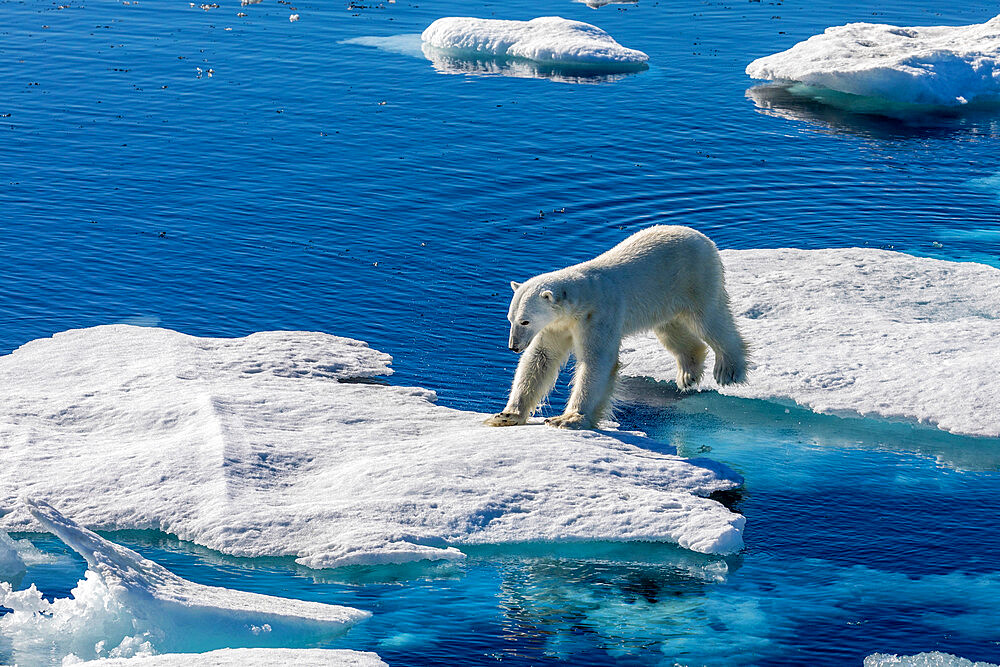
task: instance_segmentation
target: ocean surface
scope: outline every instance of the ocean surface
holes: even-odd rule
[[[746,78],[745,65],[832,26],[858,20],[917,25],[982,23],[998,11],[994,2],[897,1],[640,2],[594,8],[568,0],[263,2],[148,0],[0,0],[0,354],[65,329],[118,322],[163,326],[194,335],[235,336],[271,329],[318,330],[364,340],[395,357],[392,383],[433,388],[443,405],[489,412],[502,408],[517,357],[507,350],[508,283],[591,257],[647,225],[666,223],[695,226],[725,248],[864,246],[1000,266],[1000,112],[993,110],[887,117],[852,112]],[[331,645],[377,651],[389,664],[857,664],[867,654],[938,650],[1000,663],[1000,534],[1000,440],[952,436],[927,427],[821,416],[802,410],[708,393],[682,396],[648,380],[628,380],[617,418],[624,427],[644,430],[673,452],[722,460],[746,476],[745,489],[722,500],[748,517],[745,553],[714,559],[663,545],[533,545],[470,549],[466,565],[309,571],[286,559],[236,560],[153,532],[111,535],[193,581],[356,606],[376,614]],[[650,54],[650,69],[620,77],[568,76],[549,70],[444,67],[412,53],[413,38],[436,18],[455,15],[521,19],[554,14],[597,24],[624,45]],[[65,596],[83,574],[84,562],[68,554],[27,574],[48,596]],[[42,549],[66,552],[53,538],[31,535]]]

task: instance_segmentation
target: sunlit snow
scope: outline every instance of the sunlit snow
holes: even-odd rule
[[[234,339],[198,338],[163,329],[111,325],[67,332],[26,344],[0,361],[0,457],[0,505],[14,510],[0,520],[0,529],[31,530],[39,526],[16,502],[18,496],[46,498],[80,523],[93,527],[157,529],[234,556],[293,556],[309,567],[464,558],[456,545],[534,541],[649,540],[673,542],[699,552],[728,553],[741,549],[744,519],[705,495],[738,485],[739,476],[718,463],[655,453],[655,443],[625,432],[567,432],[536,424],[510,430],[483,426],[486,415],[437,407],[433,391],[364,382],[389,372],[390,357],[353,340],[318,333],[265,332]]]
[[[641,66],[649,59],[645,53],[622,46],[602,29],[586,23],[550,16],[523,21],[453,17],[437,19],[421,35],[427,45],[458,55],[473,55],[525,59],[541,63],[565,65],[569,64],[592,65]]]

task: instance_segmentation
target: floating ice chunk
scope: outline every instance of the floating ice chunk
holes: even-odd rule
[[[339,43],[377,48],[384,51],[428,60],[437,72],[445,74],[476,75],[494,75],[518,78],[540,78],[569,83],[603,83],[617,81],[645,68],[645,65],[635,68],[609,67],[599,64],[589,65],[577,63],[563,65],[552,63],[540,63],[525,59],[462,53],[435,47],[421,40],[421,35],[417,33],[388,36],[364,36],[344,40]]]
[[[385,663],[374,653],[347,650],[327,649],[222,649],[200,654],[166,654],[125,659],[106,659],[78,664],[90,664],[94,667],[244,667],[258,665],[293,665],[297,667],[384,667]]]
[[[644,52],[623,47],[604,31],[590,24],[556,17],[541,17],[526,21],[483,19],[463,17],[448,17],[435,20],[421,35],[425,44],[452,54],[525,59],[544,64],[624,67],[630,70],[644,67],[648,57]]]
[[[980,264],[943,261],[878,250],[853,248],[824,250],[731,250],[722,252],[733,309],[756,366],[747,385],[720,387],[720,393],[750,398],[788,399],[819,412],[871,415],[926,422],[955,433],[995,437],[1000,435],[1000,355],[1000,270]],[[671,381],[676,373],[673,358],[655,339],[645,335],[624,342],[622,373]]]
[[[741,549],[744,518],[703,496],[739,485],[739,477],[722,465],[651,452],[650,441],[627,433],[562,431],[539,425],[504,430],[482,426],[483,414],[435,407],[433,391],[348,381],[388,372],[390,357],[355,341],[319,333],[267,332],[236,339],[198,338],[163,329],[113,325],[66,332],[29,343],[0,360],[0,496],[0,507],[20,496],[53,497],[82,524],[109,529],[157,529],[234,556],[293,556],[310,568],[465,557],[456,547],[461,544],[597,540],[673,542],[702,553],[727,553]],[[0,520],[0,528],[38,529],[28,513],[18,508]]]
[[[894,666],[905,667],[999,667],[993,663],[979,662],[974,662],[965,658],[941,652],[936,651],[907,656],[888,654],[876,654],[866,657],[864,661],[864,667],[890,667]]]
[[[755,60],[747,66],[746,73],[753,78],[780,81],[794,81],[855,95],[880,98],[903,104],[953,106],[1000,96],[1000,15],[985,23],[965,26],[902,27],[882,24],[856,23],[829,28],[785,51]]]
[[[47,602],[34,587],[15,593],[8,584],[0,584],[0,605],[13,609],[13,613],[0,618],[0,635],[12,645],[15,660],[22,664],[37,664],[42,656],[74,654],[79,658],[124,657],[156,651],[201,651],[237,644],[267,646],[311,639],[321,640],[340,634],[354,624],[369,617],[371,613],[357,609],[202,585],[185,580],[128,548],[121,547],[72,522],[44,502],[28,502],[30,512],[38,522],[86,559],[89,571],[73,592],[73,598]]]

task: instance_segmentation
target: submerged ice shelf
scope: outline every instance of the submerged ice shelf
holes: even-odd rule
[[[885,24],[855,23],[830,28],[784,51],[755,60],[747,66],[746,73],[752,78],[779,81],[791,81],[859,96],[879,98],[902,104],[955,106],[975,101],[1000,97],[1000,15],[982,24],[960,26],[899,27]]]
[[[18,578],[26,571],[26,566],[23,559],[18,552],[16,543],[3,531],[0,531],[0,581],[10,581]]]
[[[1000,388],[994,379],[1000,371],[1000,270],[985,265],[944,261],[873,249],[852,248],[825,250],[727,250],[722,253],[732,305],[756,366],[747,385],[719,387],[708,378],[702,386],[745,398],[786,399],[824,413],[873,415],[926,422],[953,433],[997,437],[1000,433]],[[671,381],[676,373],[673,357],[650,335],[626,340],[622,356],[622,373]]]
[[[340,634],[352,625],[369,617],[371,613],[351,608],[203,585],[186,580],[135,552],[115,544],[72,522],[43,501],[26,503],[35,520],[86,559],[88,571],[71,596],[48,603],[34,587],[14,592],[10,586],[0,582],[0,605],[14,611],[0,618],[0,636],[19,664],[34,664],[53,653],[81,658],[126,657],[165,650],[190,651],[216,649],[234,644],[273,646],[308,637],[320,641]]]
[[[29,343],[0,360],[0,456],[10,464],[0,468],[0,506],[14,509],[0,520],[0,529],[33,530],[39,526],[15,501],[18,496],[49,498],[83,524],[104,529],[153,528],[234,556],[295,556],[299,563],[315,568],[465,557],[455,545],[536,541],[645,540],[673,542],[702,553],[728,553],[741,549],[744,518],[703,496],[739,485],[739,478],[723,465],[651,452],[644,438],[621,432],[564,432],[540,424],[514,429],[483,427],[485,415],[435,406],[432,391],[367,383],[362,380],[389,373],[390,357],[356,341],[319,333],[265,332],[238,339],[198,338],[163,329],[113,325],[65,332]]]
[[[545,64],[558,65],[602,66],[631,69],[644,68],[648,57],[645,53],[622,46],[603,30],[590,24],[549,15],[525,21],[486,19],[463,17],[447,17],[436,20],[423,32],[422,39],[425,44],[453,55],[469,55],[482,57],[523,59]]]

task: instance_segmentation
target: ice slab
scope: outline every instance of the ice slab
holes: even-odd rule
[[[422,40],[427,45],[454,55],[472,55],[524,59],[544,64],[593,66],[600,65],[631,70],[644,67],[649,57],[640,51],[623,47],[602,29],[589,24],[553,16],[524,21],[486,19],[463,17],[448,17],[435,20],[422,34]]]
[[[894,666],[903,667],[998,667],[994,663],[974,662],[968,659],[941,652],[936,651],[912,655],[876,654],[866,657],[864,661],[864,667],[890,667]]]
[[[17,664],[41,664],[44,656],[73,655],[79,658],[126,657],[160,651],[194,651],[214,649],[232,645],[271,646],[301,641],[322,641],[339,635],[371,613],[351,608],[208,586],[188,581],[135,552],[111,542],[69,520],[45,502],[26,502],[36,521],[86,559],[88,570],[71,597],[47,602],[33,586],[23,591],[13,591],[11,585],[0,583],[0,604],[14,611],[0,618],[0,639],[9,645]]]
[[[517,78],[539,78],[565,83],[586,84],[614,82],[632,75],[647,67],[643,65],[623,67],[619,65],[608,66],[599,62],[590,64],[578,62],[556,63],[543,63],[520,58],[439,48],[421,40],[421,33],[386,36],[364,36],[344,40],[338,43],[376,48],[387,52],[410,56],[429,61],[436,72],[444,74],[475,76],[503,76]]]
[[[330,649],[222,649],[200,654],[181,653],[139,657],[124,659],[106,659],[78,664],[106,667],[240,667],[270,665],[277,666],[293,665],[299,667],[382,667],[386,665],[375,653],[346,650]]]
[[[108,529],[154,529],[235,556],[293,556],[302,564],[316,568],[464,557],[455,545],[536,541],[643,540],[673,542],[702,553],[730,553],[741,549],[744,518],[703,496],[739,485],[740,478],[721,464],[650,452],[651,441],[623,432],[565,432],[538,424],[500,430],[481,425],[486,415],[435,406],[433,391],[357,382],[389,371],[390,357],[355,341],[319,333],[265,332],[238,339],[198,338],[163,329],[113,325],[65,332],[29,343],[0,360],[0,460],[0,506],[9,506],[17,496],[50,498],[84,525]],[[34,530],[39,524],[22,509],[0,519],[0,529]]]
[[[854,95],[879,98],[900,104],[942,106],[962,105],[975,101],[992,100],[1000,96],[1000,15],[982,24],[959,26],[903,27],[881,24],[855,23],[830,28],[782,52],[754,60],[745,69],[751,78],[779,81],[793,81]]]
[[[1000,433],[1000,387],[994,379],[1000,371],[1000,270],[982,264],[950,262],[873,249],[852,248],[823,250],[726,250],[722,254],[732,305],[756,366],[747,385],[718,387],[709,378],[702,387],[718,389],[720,393],[750,398],[791,400],[818,412],[877,416],[925,422],[954,433],[997,437]],[[624,341],[621,367],[624,374],[672,381],[676,372],[673,357],[650,335]]]

